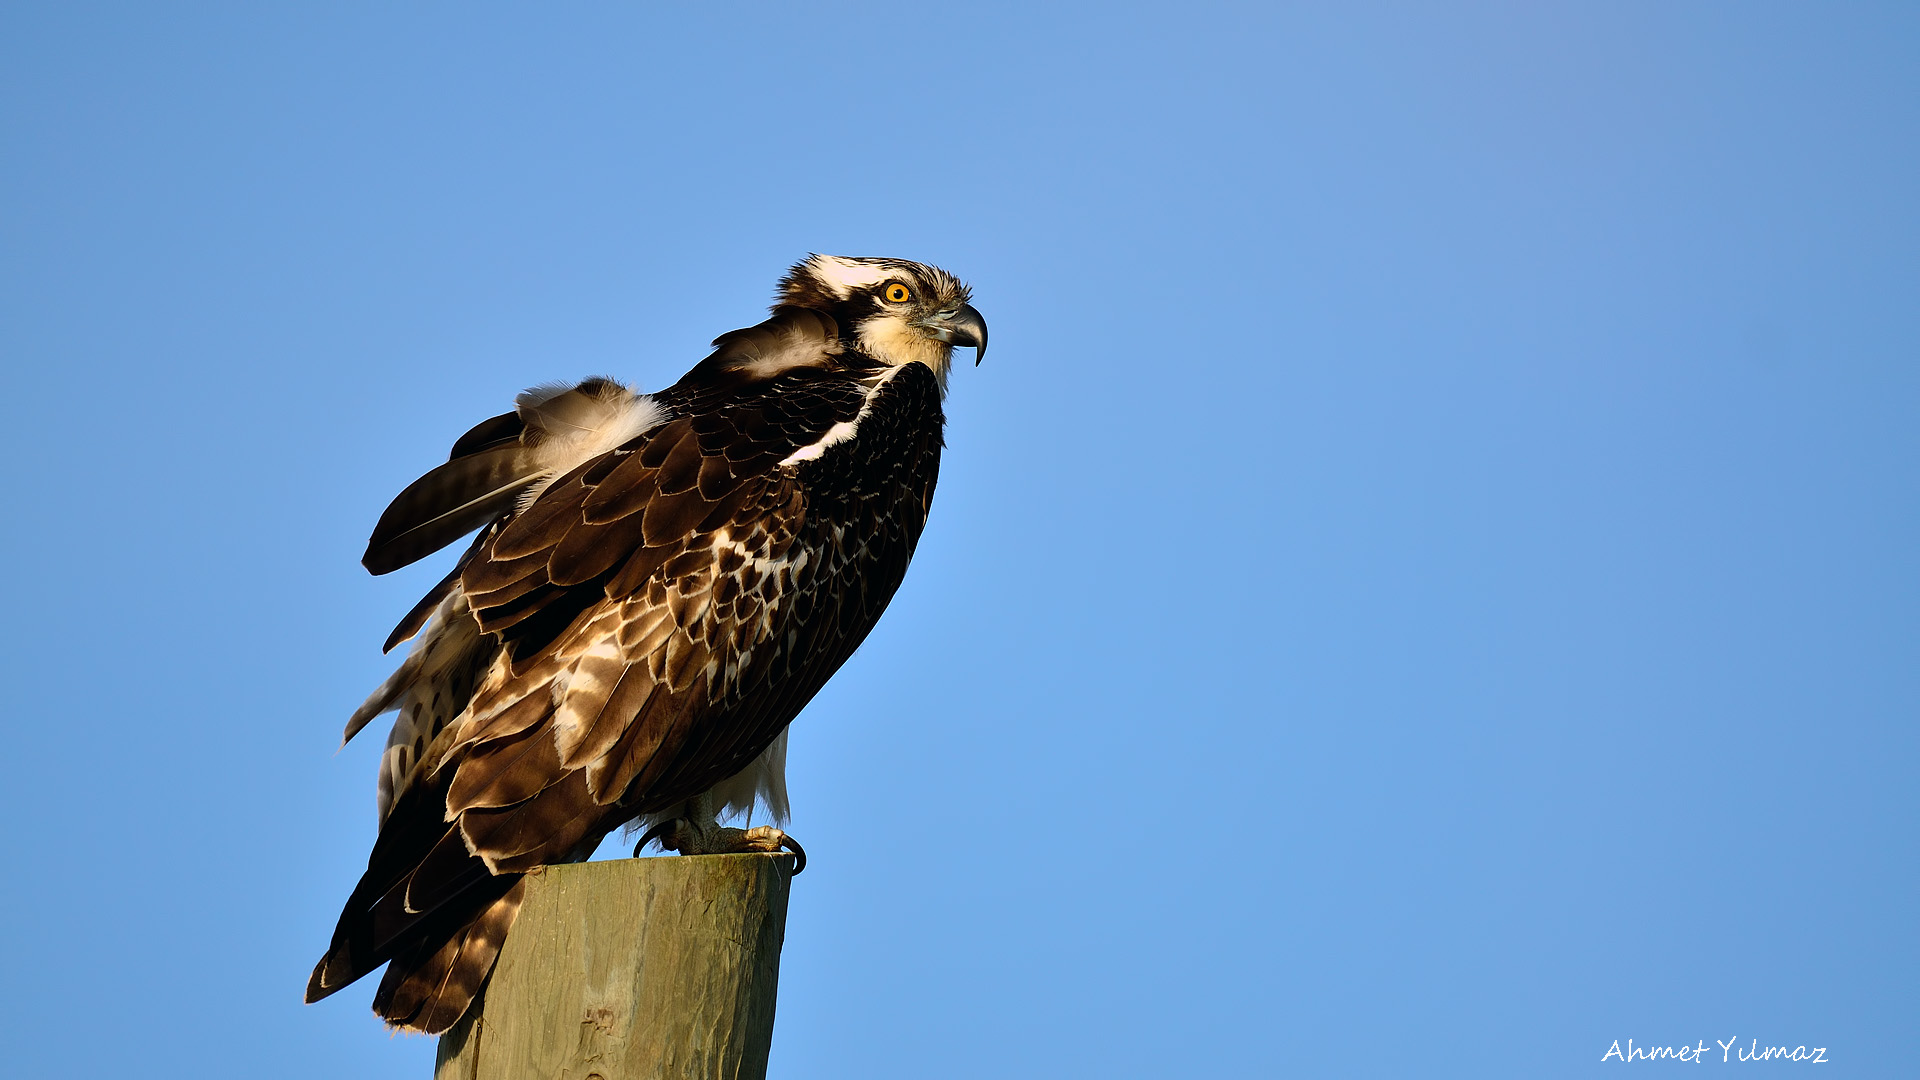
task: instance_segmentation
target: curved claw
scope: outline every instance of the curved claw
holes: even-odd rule
[[[674,850],[668,848],[662,837],[673,830],[678,823],[678,819],[668,819],[656,823],[642,834],[634,849],[634,857],[639,858],[647,845],[657,839],[662,839],[662,850]]]
[[[790,836],[783,833],[780,842],[780,847],[789,850],[796,856],[794,866],[790,876],[797,876],[804,870],[807,860],[806,854],[802,846]]]

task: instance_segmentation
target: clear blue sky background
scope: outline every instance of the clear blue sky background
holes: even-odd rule
[[[1916,889],[1920,392],[1920,9],[1913,6],[1720,4],[1230,7],[816,5],[645,12],[616,5],[40,5],[0,12],[0,335],[6,375],[5,837],[0,1033],[11,1076],[426,1077],[433,1041],[384,1035],[360,986],[312,1008],[298,998],[372,838],[374,739],[334,755],[340,723],[390,666],[377,645],[446,559],[375,581],[356,560],[386,500],[524,385],[606,371],[654,388],[677,378],[716,333],[758,320],[777,274],[806,251],[910,256],[968,277],[994,332],[987,365],[955,374],[946,473],[914,570],[879,630],[795,726],[792,826],[815,860],[794,891],[771,1073],[776,1077],[1593,1076],[1611,1042],[1826,1045],[1838,1076],[1913,1076],[1920,941]]]

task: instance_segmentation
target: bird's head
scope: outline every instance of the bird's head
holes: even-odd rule
[[[968,302],[971,290],[954,276],[938,268],[904,260],[813,255],[794,266],[782,281],[774,307],[805,307],[830,314],[840,327],[842,340],[875,359],[894,367],[918,360],[932,369],[944,385],[954,346],[975,347],[977,364],[984,355],[989,333],[982,317]]]

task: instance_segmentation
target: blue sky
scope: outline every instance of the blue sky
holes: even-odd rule
[[[372,840],[374,740],[333,753],[343,718],[389,668],[377,645],[446,559],[371,580],[356,559],[385,501],[525,385],[604,372],[654,388],[676,379],[717,333],[758,320],[777,274],[807,251],[920,258],[969,278],[994,333],[991,356],[953,378],[945,475],[913,572],[875,635],[795,724],[789,780],[811,867],[793,891],[771,1076],[1588,1076],[1610,1046],[1729,1040],[1826,1046],[1840,1076],[1911,1075],[1920,931],[1916,931],[1920,320],[1920,13],[1910,6],[1765,4],[733,7],[17,4],[0,13],[0,340],[8,386],[10,619],[4,622],[10,887],[0,893],[0,1038],[15,1076],[427,1076],[433,1042],[386,1037],[358,987],[309,1008],[298,997]]]

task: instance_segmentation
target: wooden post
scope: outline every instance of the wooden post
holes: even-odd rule
[[[768,1059],[793,857],[783,854],[741,854],[616,860],[549,867],[530,875],[528,893],[481,1000],[439,1042],[435,1080],[650,1080],[687,1077],[764,1080]]]

